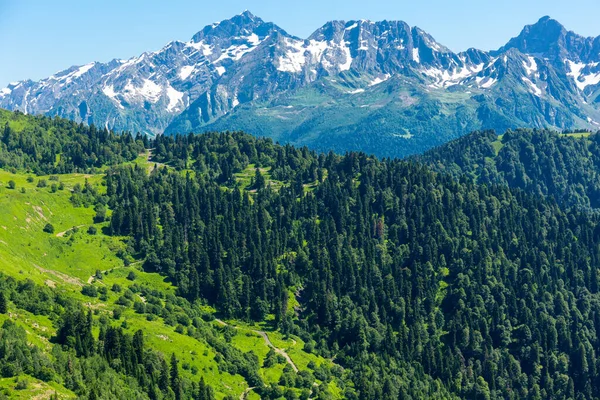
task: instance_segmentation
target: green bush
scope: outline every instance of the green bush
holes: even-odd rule
[[[49,223],[48,223],[44,226],[43,230],[44,232],[52,234],[55,230],[53,225]]]

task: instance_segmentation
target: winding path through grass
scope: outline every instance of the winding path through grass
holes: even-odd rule
[[[240,396],[240,400],[242,400],[246,399],[249,392],[255,389],[255,387],[248,387],[250,388],[246,388],[242,394]]]
[[[153,155],[153,150],[155,149],[148,149],[146,153],[146,160],[148,164],[148,174],[151,174],[152,172],[155,168],[159,168],[165,166],[165,164],[160,162],[152,161]]]
[[[273,345],[265,331],[254,330],[250,329],[253,333],[260,335],[264,340],[268,347],[272,348],[275,352],[283,356],[293,369],[297,373],[299,370],[293,361],[290,357],[285,350],[279,348]],[[240,329],[239,327],[231,325],[227,323],[220,319],[215,319],[218,323],[224,326],[231,326],[236,329]]]
[[[57,237],[64,237],[66,233],[75,229],[76,227],[77,229],[82,227],[86,225],[79,225],[68,229],[62,232],[57,233],[56,236]]]

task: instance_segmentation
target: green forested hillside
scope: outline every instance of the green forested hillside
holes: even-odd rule
[[[321,392],[340,399],[342,380],[330,374],[333,363],[316,354],[306,352],[301,338],[274,331],[268,319],[260,324],[215,320],[215,309],[201,304],[193,304],[176,295],[173,284],[156,273],[145,273],[140,266],[144,260],[131,257],[129,238],[108,235],[111,211],[107,206],[104,166],[70,167],[69,174],[37,175],[32,172],[38,164],[31,158],[23,157],[21,167],[12,164],[11,171],[0,170],[0,223],[0,325],[4,324],[0,339],[0,398],[46,399],[51,398],[151,399],[190,398],[259,398],[250,386],[274,385],[275,393],[293,392],[298,398]],[[155,165],[147,161],[148,155],[141,140],[132,143],[131,164],[150,172]],[[16,114],[10,117],[10,121],[27,121],[32,132],[55,121]],[[56,128],[50,137],[63,145],[77,125],[56,119],[57,126],[67,125],[68,130]],[[112,134],[99,138],[99,144],[106,147],[126,138]],[[121,155],[114,154],[105,160],[107,164],[122,164]],[[84,136],[95,132],[94,128],[82,131]],[[92,310],[91,323],[87,322],[88,310]],[[177,369],[173,368],[172,355],[177,359]],[[178,371],[179,379],[172,379],[173,371]],[[201,394],[201,381],[207,389]]]
[[[19,112],[11,112],[0,109],[0,127],[1,131],[0,144],[0,168],[26,169],[38,174],[66,173],[79,171],[84,172],[110,164],[116,164],[136,158],[138,153],[143,151],[145,138],[139,137],[135,139],[129,134],[115,134],[105,129],[98,129],[64,119],[25,115]]]
[[[580,133],[563,134],[552,131],[519,129],[515,131],[508,131],[499,137],[492,131],[484,131],[476,132],[437,148],[415,158],[436,170],[450,174],[457,178],[464,175],[471,177],[478,183],[501,184],[522,189],[539,196],[550,196],[563,205],[584,208],[600,208],[600,134]]]
[[[314,339],[317,352],[336,359],[351,374],[353,385],[346,389],[345,397],[370,398],[423,397],[568,398],[572,395],[598,397],[595,381],[597,310],[598,220],[585,214],[565,213],[555,203],[498,186],[478,186],[466,181],[460,183],[411,163],[377,160],[354,152],[345,156],[321,155],[237,134],[213,134],[157,139],[156,158],[162,161],[184,164],[196,173],[183,176],[165,171],[148,176],[140,170],[118,168],[108,174],[107,187],[113,212],[111,232],[136,237],[133,249],[146,259],[145,268],[170,275],[185,298],[204,300],[232,319],[260,320],[272,312],[279,329]],[[260,167],[244,192],[232,177],[249,166]],[[267,175],[284,183],[276,189],[265,183]],[[289,319],[290,298],[300,303]]]
[[[600,362],[598,358],[600,319],[600,219],[596,214],[564,207],[541,196],[497,184],[479,185],[468,179],[455,179],[414,162],[375,159],[360,153],[320,154],[239,133],[213,133],[196,136],[159,137],[132,161],[110,160],[100,173],[32,177],[26,164],[15,173],[0,171],[0,207],[12,207],[11,215],[0,214],[0,312],[5,323],[0,334],[0,349],[23,349],[0,352],[0,386],[9,397],[26,396],[41,392],[57,397],[183,399],[237,398],[402,399],[441,398],[490,399],[600,399]],[[494,154],[510,145],[506,135],[501,142],[491,141]]]

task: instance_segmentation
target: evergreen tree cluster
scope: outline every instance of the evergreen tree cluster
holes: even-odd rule
[[[36,315],[45,315],[56,321],[58,327],[50,354],[36,346],[28,343],[26,330],[8,318],[0,328],[0,376],[7,378],[27,374],[46,382],[58,382],[85,399],[172,399],[215,400],[214,390],[200,377],[196,383],[179,376],[179,363],[173,354],[168,362],[164,356],[145,345],[143,332],[139,330],[132,335],[125,332],[119,327],[112,326],[106,315],[94,320],[91,310],[86,311],[75,301],[54,289],[38,286],[29,280],[20,282],[0,274],[0,292],[5,302],[12,301],[17,310],[26,310]],[[100,333],[96,339],[91,331],[98,324]]]
[[[148,142],[145,136],[132,137],[128,132],[117,134],[111,131],[73,122],[67,119],[25,115],[19,112],[10,113],[0,109],[0,168],[8,169],[27,170],[40,175],[79,172],[86,172],[105,165],[113,165],[132,160],[136,158],[138,154],[144,151],[145,146]]]
[[[514,131],[507,131],[500,139],[494,131],[478,131],[432,150],[413,159],[424,163],[438,171],[450,174],[456,178],[467,175],[479,184],[501,184],[524,190],[539,196],[552,197],[562,205],[584,209],[600,209],[600,133],[579,137],[574,137],[547,130],[518,129]]]
[[[154,147],[161,160],[190,169],[186,175],[163,168],[149,175],[140,167],[118,167],[108,172],[107,181],[112,233],[131,236],[135,250],[146,259],[145,268],[169,276],[185,298],[213,304],[226,317],[260,321],[272,313],[280,330],[301,335],[321,355],[334,358],[350,374],[352,383],[344,389],[346,398],[385,399],[435,397],[439,398],[552,399],[600,398],[600,364],[596,352],[599,347],[600,305],[598,266],[600,262],[600,228],[597,215],[564,210],[554,202],[499,185],[477,185],[470,179],[455,180],[412,162],[376,159],[356,152],[343,156],[318,154],[237,133],[159,138]],[[250,164],[260,165],[283,184],[276,190],[269,184],[257,190],[242,189],[234,176]],[[290,310],[289,298],[293,295],[301,306]],[[311,191],[305,185],[315,179],[320,183]]]

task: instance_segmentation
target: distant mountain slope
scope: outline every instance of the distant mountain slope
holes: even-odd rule
[[[525,190],[543,196],[551,196],[564,205],[600,209],[600,133],[592,134],[586,133],[564,134],[543,130],[521,130],[509,131],[499,138],[494,131],[475,132],[435,149],[429,151],[415,159],[425,163],[437,170],[458,177],[464,175],[470,176],[478,183],[498,183]]]
[[[499,50],[489,52],[473,49],[455,54],[422,30],[400,21],[330,21],[305,39],[295,37],[246,11],[230,19],[205,27],[188,42],[171,42],[160,50],[129,59],[73,67],[38,82],[26,81],[11,84],[0,91],[0,107],[32,113],[56,115],[109,128],[150,134],[199,132],[217,129],[243,129],[251,133],[323,149],[362,150],[385,156],[402,156],[420,152],[477,129],[495,129],[499,131],[517,127],[592,128],[600,126],[600,38],[583,38],[547,16],[529,26]]]

